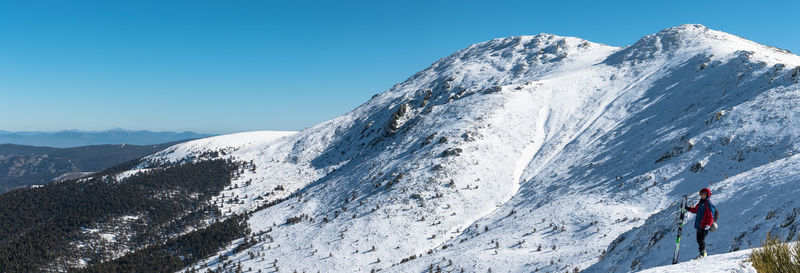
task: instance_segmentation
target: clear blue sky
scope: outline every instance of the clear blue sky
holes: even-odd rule
[[[391,1],[9,1],[0,0],[0,130],[20,131],[73,129],[94,130],[115,128],[223,133],[254,130],[299,130],[343,114],[437,60],[471,44],[492,38],[543,33],[580,37],[595,42],[618,46],[628,45],[645,35],[679,24],[698,23],[762,43],[800,53],[800,1],[632,1],[626,2],[594,1]]]

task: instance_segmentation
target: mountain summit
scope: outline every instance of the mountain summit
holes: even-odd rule
[[[670,263],[676,200],[710,185],[717,207],[722,211],[721,230],[709,236],[709,253],[719,253],[756,246],[768,231],[796,232],[800,223],[793,220],[800,206],[793,198],[800,190],[794,186],[800,139],[800,57],[697,25],[683,25],[648,36],[623,49],[574,38],[544,34],[496,39],[472,45],[440,60],[342,116],[294,134],[245,133],[208,138],[176,145],[134,163],[80,181],[89,184],[113,180],[124,186],[178,168],[186,169],[222,159],[232,163],[215,167],[220,172],[237,165],[226,186],[190,195],[195,209],[202,204],[212,207],[193,214],[196,223],[178,228],[169,225],[157,230],[190,243],[194,230],[216,227],[215,220],[235,219],[250,229],[211,255],[183,255],[178,267],[187,271],[232,270],[236,267],[301,272],[420,272],[425,270],[515,272],[547,271],[628,272]],[[89,262],[69,256],[52,263],[65,267],[86,266],[88,271],[133,264],[147,251],[129,241],[86,241],[78,247],[103,243],[114,248],[83,249],[106,258]],[[74,234],[113,234],[117,239],[139,234],[98,220]],[[102,219],[148,219],[153,212],[144,209],[119,212]],[[759,184],[781,191],[772,198],[760,198]],[[695,256],[687,242],[680,260]],[[154,195],[169,200],[180,197],[172,192]],[[756,199],[755,206],[743,206],[742,197]],[[164,253],[183,253],[166,243]],[[786,170],[784,178],[774,179],[779,170]]]
[[[665,29],[657,33],[646,36],[635,43],[610,56],[606,62],[610,64],[617,64],[621,62],[641,62],[653,58],[669,58],[675,61],[685,58],[700,55],[711,57],[722,57],[738,51],[748,52],[761,54],[767,57],[778,59],[787,59],[796,62],[800,59],[789,51],[759,44],[728,33],[710,29],[702,25],[694,24],[687,24]]]

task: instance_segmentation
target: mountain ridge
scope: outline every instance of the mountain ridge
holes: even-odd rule
[[[200,134],[188,131],[180,132],[172,132],[166,131],[160,132],[156,132],[145,130],[127,130],[119,128],[113,128],[113,129],[101,131],[87,131],[75,129],[49,132],[50,131],[28,131],[18,132],[0,131],[0,144],[13,144],[62,148],[67,148],[92,145],[115,144],[147,145],[151,145],[175,141],[193,139],[214,136],[211,134]]]

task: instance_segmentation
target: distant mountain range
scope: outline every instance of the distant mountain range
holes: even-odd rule
[[[180,142],[168,142],[170,143],[142,146],[125,144],[85,146],[70,148],[59,148],[30,146],[11,144],[0,144],[0,193],[16,188],[32,185],[42,185],[54,180],[79,178],[121,163],[148,155]]]
[[[0,144],[12,144],[63,148],[93,145],[111,144],[150,145],[183,140],[202,138],[212,136],[212,134],[201,134],[189,131],[181,132],[154,132],[145,130],[131,131],[117,128],[105,131],[92,131],[68,130],[53,132],[12,132],[0,130]]]

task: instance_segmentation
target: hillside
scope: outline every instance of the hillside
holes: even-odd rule
[[[712,195],[712,200],[718,208],[725,208],[719,222],[721,229],[711,234],[706,240],[710,254],[731,252],[760,246],[760,242],[770,233],[792,240],[797,237],[800,224],[796,219],[800,211],[797,197],[800,193],[798,185],[800,178],[800,155],[794,155],[739,174],[713,184],[711,188],[712,192],[720,192],[716,196]],[[664,254],[674,250],[674,220],[678,213],[676,209],[672,210],[667,209],[651,216],[645,224],[623,234],[609,247],[609,251],[602,260],[591,268],[598,272],[625,271],[629,266],[634,269],[641,269],[670,263],[672,257]],[[697,255],[696,244],[691,236],[683,244],[684,249],[680,256],[681,260],[689,260]],[[693,224],[694,218],[689,216],[689,225]]]
[[[86,146],[71,148],[60,148],[6,144],[0,144],[0,193],[19,187],[44,184],[56,179],[63,179],[78,178],[110,167],[124,162],[145,156],[164,149],[178,142],[171,142],[162,144],[145,146],[129,145],[104,145]]]
[[[162,272],[170,268],[182,268],[181,260],[195,256],[206,257],[233,240],[245,236],[249,231],[241,216],[223,218],[219,209],[209,200],[229,185],[232,179],[241,175],[250,165],[245,162],[217,159],[167,165],[142,171],[126,171],[142,163],[142,159],[134,159],[82,178],[59,181],[36,187],[18,189],[0,195],[0,219],[4,220],[0,228],[0,272],[72,271],[77,268],[119,258],[127,254],[138,255],[144,252],[151,267],[124,270],[128,272]],[[293,132],[252,132],[247,134],[273,138]],[[181,258],[171,255],[157,255],[165,251],[181,254]],[[105,268],[96,272],[120,271]]]
[[[107,181],[124,188],[127,183],[151,185],[173,172],[203,169],[198,164],[214,163],[215,178],[231,180],[224,188],[216,180],[197,180],[214,187],[200,192],[185,187],[181,179],[152,189],[169,204],[183,204],[183,193],[197,198],[170,217],[195,216],[177,228],[154,226],[148,231],[121,231],[107,228],[115,219],[154,214],[145,207],[130,208],[87,222],[100,234],[161,234],[146,237],[148,243],[137,245],[118,241],[91,262],[68,256],[57,264],[69,267],[88,265],[86,273],[146,263],[148,253],[172,258],[169,269],[181,268],[188,272],[224,271],[301,272],[422,272],[426,271],[469,272],[559,272],[581,270],[588,272],[630,272],[668,264],[672,251],[675,201],[711,184],[712,196],[721,212],[720,230],[709,237],[709,253],[716,254],[757,246],[768,230],[794,237],[799,224],[794,217],[800,209],[796,196],[800,131],[800,56],[699,25],[680,25],[645,37],[624,49],[551,34],[503,38],[475,44],[442,59],[344,115],[294,134],[240,133],[177,144],[128,166],[122,166],[88,178],[58,183],[62,185],[97,185],[104,193]],[[185,254],[198,232],[208,232],[225,219],[235,219],[250,230],[220,237],[221,251],[211,255]],[[692,240],[683,241],[682,262],[695,255]],[[49,187],[22,192],[32,195]]]

